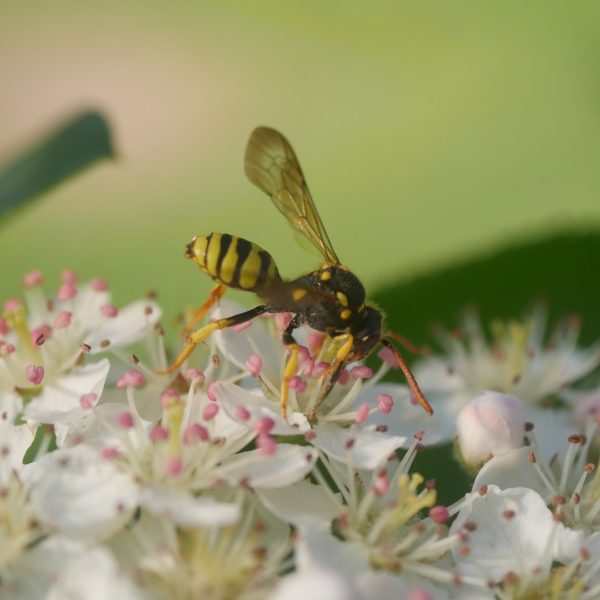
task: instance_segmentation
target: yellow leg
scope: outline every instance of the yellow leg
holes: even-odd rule
[[[290,353],[286,360],[281,388],[281,413],[284,420],[287,420],[287,408],[289,392],[289,380],[296,375],[298,367],[299,347],[296,343],[293,344],[288,344],[287,347]]]
[[[345,361],[350,353],[354,344],[354,338],[349,332],[336,337],[335,340],[342,341],[341,345],[338,349],[334,360],[323,376],[325,380],[334,373],[341,363]]]
[[[197,345],[201,343],[209,337],[214,331],[234,326],[250,320],[266,312],[268,307],[262,305],[250,310],[230,317],[217,320],[204,326],[191,334],[188,338],[182,350],[172,365],[166,369],[161,371],[154,371],[158,375],[167,375],[176,371],[191,354]]]
[[[195,312],[188,320],[183,331],[184,338],[188,337],[197,323],[199,323],[207,314],[212,307],[217,303],[227,290],[227,286],[217,283],[211,290],[207,299]]]

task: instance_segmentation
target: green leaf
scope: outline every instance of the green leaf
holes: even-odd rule
[[[588,345],[600,338],[600,231],[567,232],[532,241],[519,243],[488,255],[460,262],[407,281],[396,283],[380,290],[375,295],[375,300],[387,313],[389,327],[420,345],[432,343],[431,324],[440,323],[449,328],[454,327],[462,311],[469,306],[477,307],[485,326],[494,318],[520,317],[528,306],[541,299],[546,302],[549,310],[549,326],[553,326],[559,318],[576,313],[582,318],[581,344]],[[418,454],[413,470],[421,472],[426,478],[437,477],[439,501],[449,503],[459,498],[467,491],[469,478],[455,460],[452,445],[426,449]]]
[[[13,209],[40,195],[98,161],[114,156],[109,126],[106,120],[100,113],[93,111],[86,111],[71,118],[48,136],[35,144],[24,153],[5,167],[0,167],[0,216],[6,220],[6,213],[14,214]]]

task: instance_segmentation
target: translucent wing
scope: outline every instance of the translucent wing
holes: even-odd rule
[[[334,250],[314,204],[297,158],[291,146],[285,137],[276,130],[266,127],[259,127],[253,131],[247,145],[245,157],[245,172],[250,181],[271,196],[274,203],[296,231],[300,233],[312,243],[329,263],[339,264],[339,260]]]

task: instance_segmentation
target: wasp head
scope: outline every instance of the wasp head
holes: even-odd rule
[[[368,356],[381,339],[381,332],[383,315],[379,310],[371,306],[366,306],[360,318],[350,332],[354,337],[354,344],[352,350],[352,360],[359,360]]]

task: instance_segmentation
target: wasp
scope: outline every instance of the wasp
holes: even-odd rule
[[[334,339],[336,350],[321,391],[320,403],[326,398],[348,363],[364,359],[380,344],[390,349],[403,372],[415,397],[428,414],[433,413],[408,366],[391,339],[408,344],[402,337],[384,329],[382,312],[367,301],[364,287],[358,278],[340,262],[317,211],[295,152],[286,138],[273,128],[259,127],[251,133],[245,153],[245,172],[250,181],[266,193],[294,229],[318,250],[323,259],[322,267],[292,280],[283,279],[272,256],[257,244],[226,233],[214,233],[196,237],[187,245],[186,257],[197,263],[201,270],[216,282],[207,299],[191,318],[188,327],[189,334],[182,350],[171,366],[158,374],[168,374],[177,370],[199,344],[215,331],[244,323],[266,313],[289,313],[293,315],[281,338],[288,351],[281,386],[281,412],[286,417],[290,380],[297,372],[300,348],[294,337],[294,330],[301,326],[307,326]],[[193,327],[204,318],[212,306],[218,302],[228,287],[253,292],[261,299],[261,304],[245,312],[211,322],[193,332]]]

